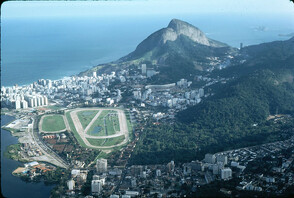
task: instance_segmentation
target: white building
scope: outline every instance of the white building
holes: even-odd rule
[[[76,176],[80,175],[80,170],[78,169],[73,169],[71,172],[72,177],[76,177]]]
[[[221,179],[225,179],[224,180],[228,179],[232,177],[232,170],[229,168],[225,168],[221,170]]]
[[[138,91],[133,91],[133,94],[135,99],[139,99],[140,100],[142,96],[141,91],[137,90]]]
[[[69,190],[73,190],[75,186],[75,181],[72,179],[68,181],[67,184]]]
[[[139,192],[135,191],[128,191],[127,189],[126,194],[126,195],[133,196],[138,196],[139,194]]]
[[[45,95],[44,97],[44,106],[47,106],[48,104],[48,99]]]
[[[28,108],[28,102],[24,100],[22,100],[21,103],[21,107],[25,109]]]
[[[215,155],[213,154],[206,154],[205,157],[205,162],[208,163],[214,164],[216,159]]]
[[[142,64],[141,69],[142,71],[142,75],[146,75],[147,71],[147,67],[146,64]]]
[[[97,173],[102,173],[107,172],[107,159],[100,158],[102,159],[97,159],[96,165],[96,169]]]
[[[96,78],[97,78],[97,72],[95,72],[97,71],[93,72],[93,77]]]
[[[202,97],[204,96],[204,89],[200,88],[199,91],[199,96]]]
[[[158,169],[156,171],[156,176],[159,177],[161,176],[161,171],[162,170]]]
[[[16,100],[15,103],[15,109],[17,109],[21,108],[21,101],[20,100]]]
[[[216,160],[218,162],[222,162],[225,166],[228,162],[227,157],[226,155],[217,155]]]
[[[97,195],[101,193],[102,189],[102,184],[100,180],[92,180],[91,187],[92,196],[93,195]]]

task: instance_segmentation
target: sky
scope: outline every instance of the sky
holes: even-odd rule
[[[72,17],[95,16],[129,16],[152,15],[186,14],[195,13],[227,13],[250,14],[267,14],[280,15],[278,14],[288,15],[294,18],[294,4],[287,0],[134,0],[125,1],[120,1],[7,1],[1,5],[1,18],[38,17]]]

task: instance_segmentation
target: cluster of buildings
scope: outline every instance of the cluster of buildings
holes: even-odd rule
[[[35,177],[44,175],[45,173],[49,171],[52,171],[56,168],[50,165],[42,164],[44,163],[40,164],[38,162],[34,161],[29,163],[24,164],[24,167],[19,167],[15,170],[13,172],[14,175],[18,175],[27,177],[31,180],[33,180]]]
[[[240,164],[244,167],[248,167],[249,162],[253,164],[250,169],[246,168],[246,173],[236,175],[242,180],[236,188],[238,190],[253,191],[269,193],[280,194],[284,193],[286,189],[294,184],[294,175],[292,171],[294,164],[293,162],[294,158],[294,154],[293,150],[294,146],[294,135],[289,140],[282,141],[256,146],[245,148],[243,148],[225,152],[223,154],[227,155],[231,162],[231,167],[242,167]],[[260,170],[257,172],[254,170]]]
[[[84,102],[89,103],[95,104],[99,103],[103,101],[108,104],[112,104],[121,100],[121,91],[117,90],[112,94],[108,88],[109,84],[114,81],[116,76],[114,71],[110,74],[102,74],[101,76],[97,76],[97,72],[93,72],[92,76],[87,76],[79,77],[77,76],[67,77],[57,80],[49,80],[41,79],[31,84],[22,86],[4,87],[1,88],[1,102],[4,102],[7,106],[15,109],[24,108],[31,108],[48,105],[48,100],[62,103],[63,104],[70,104],[70,106],[76,103]],[[108,95],[112,95],[112,97],[107,97]]]
[[[2,86],[1,89],[1,103],[4,102],[6,106],[10,107],[14,109],[26,109],[30,107],[31,108],[42,106],[47,106],[48,104],[48,97],[39,93],[34,91],[34,84],[32,84],[28,86],[18,86],[16,85],[12,87],[6,87]]]
[[[87,178],[88,172],[88,170],[72,169],[71,172],[71,178],[67,181],[67,185],[68,189],[67,192],[68,195],[75,195],[75,191],[81,191],[82,187],[85,183]]]
[[[187,105],[195,105],[200,102],[202,97],[204,97],[204,89],[202,88],[193,90],[189,89],[192,82],[185,79],[181,79],[181,80],[175,83],[168,84],[162,85],[148,85],[143,88],[145,89],[139,88],[134,88],[133,95],[134,99],[141,101],[141,102],[155,107],[158,106],[162,106],[170,108],[183,109]],[[181,91],[185,89],[187,91]]]
[[[239,149],[212,154],[206,154],[204,159],[200,161],[192,161],[188,163],[176,164],[173,160],[166,164],[144,165],[134,165],[130,166],[109,168],[106,158],[97,160],[95,173],[91,181],[91,196],[100,196],[116,198],[129,198],[143,195],[147,196],[168,197],[177,197],[184,196],[187,191],[183,191],[183,188],[189,189],[189,193],[197,193],[197,189],[204,185],[208,185],[212,182],[224,182],[236,178],[241,182],[232,189],[218,189],[221,193],[231,194],[234,189],[237,193],[243,191],[272,192],[277,193],[277,186],[283,186],[284,191],[288,187],[294,184],[293,175],[290,167],[293,167],[294,153],[288,155],[288,158],[280,152],[286,149],[293,148],[294,144],[294,136],[289,140]],[[259,159],[263,160],[265,156],[270,156],[277,161],[283,161],[279,166],[273,166],[273,161],[267,162],[272,172],[272,173],[265,170],[266,174],[264,173],[257,174],[254,172],[247,171],[247,167],[250,162]]]

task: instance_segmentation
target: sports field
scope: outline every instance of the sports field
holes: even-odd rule
[[[88,125],[98,112],[97,110],[88,110],[86,111],[81,111],[77,113],[79,119],[84,129],[88,126]]]
[[[62,115],[47,115],[43,117],[42,116],[41,125],[41,130],[44,132],[56,132],[66,130],[66,128],[63,117]]]
[[[65,116],[69,126],[74,135],[78,141],[82,146],[90,148],[107,149],[123,145],[129,141],[129,133],[126,115],[123,110],[119,109],[111,108],[80,108],[66,111]]]
[[[93,136],[106,136],[115,134],[115,133],[120,131],[118,116],[116,112],[115,111],[103,110],[99,116],[96,120],[91,126],[88,131],[86,131],[88,135]]]

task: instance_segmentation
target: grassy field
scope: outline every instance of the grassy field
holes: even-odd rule
[[[121,135],[121,136],[113,138],[103,139],[95,139],[87,138],[87,139],[91,145],[96,146],[110,146],[115,145],[121,143],[124,139],[125,138],[124,135]]]
[[[120,130],[118,116],[115,111],[105,110],[103,110],[100,115],[90,128],[87,133],[88,135],[97,136],[103,136],[115,134],[116,132]],[[100,127],[100,131],[98,132],[96,127]],[[106,129],[105,127],[106,125]]]
[[[66,129],[66,127],[62,116],[60,115],[52,115],[44,117],[42,127],[43,131],[47,131],[50,132],[54,131],[58,131]]]
[[[109,135],[110,135],[114,134],[119,131],[120,131],[119,121],[117,113],[114,111],[110,112],[109,112],[108,116],[105,117],[105,121],[107,129],[108,136]]]
[[[84,129],[87,127],[87,126],[95,116],[98,112],[98,110],[88,110],[84,111],[79,111],[77,114],[78,117]]]

